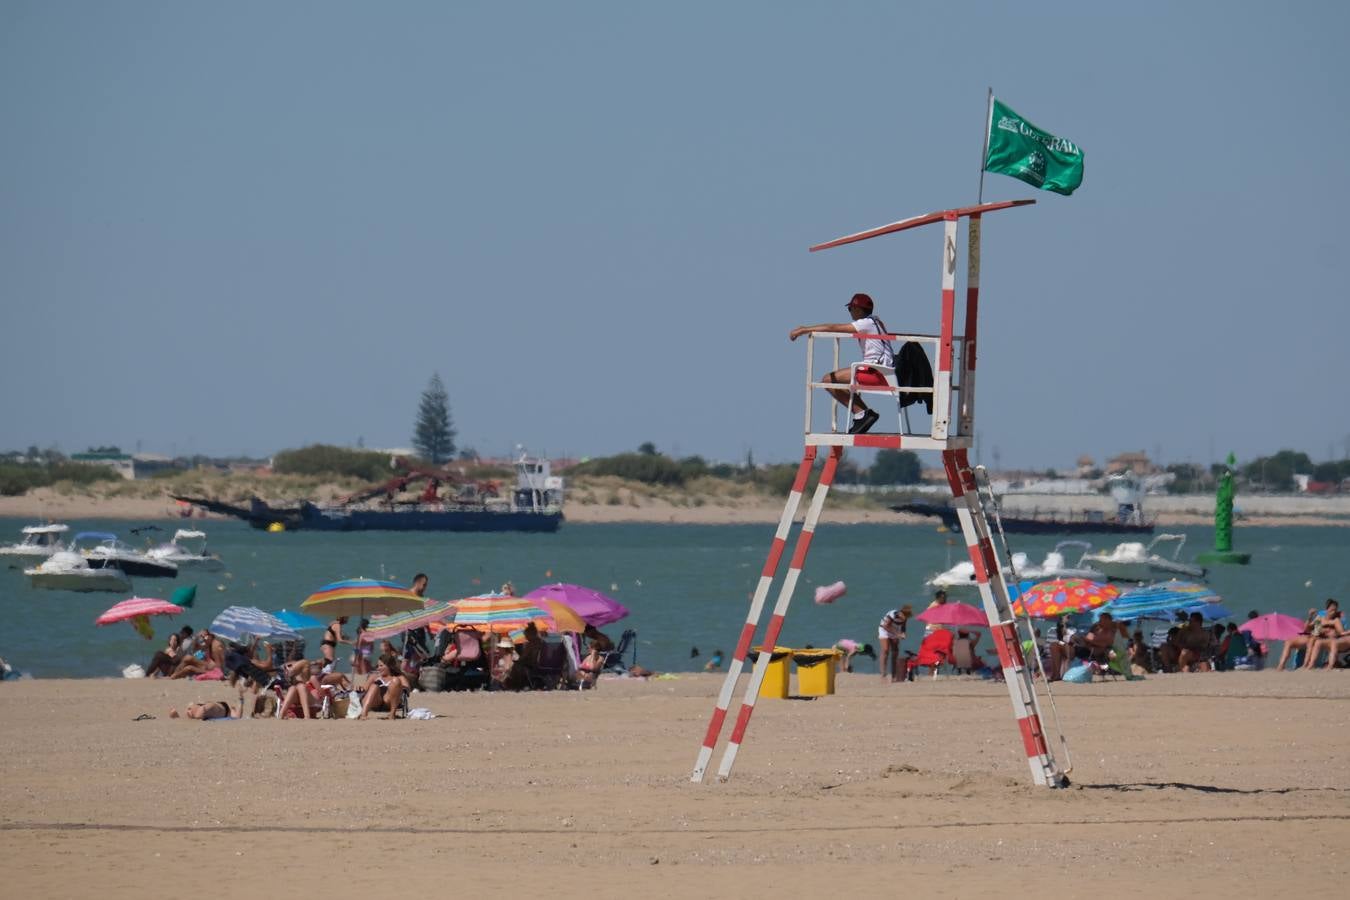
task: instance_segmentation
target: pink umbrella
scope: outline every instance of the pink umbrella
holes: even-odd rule
[[[933,606],[916,616],[918,620],[935,625],[989,627],[989,622],[985,613],[976,607],[965,604],[950,602]]]
[[[172,615],[184,612],[183,608],[162,599],[133,597],[115,604],[96,619],[96,625],[102,626],[116,623],[140,616],[159,615]]]
[[[1239,630],[1247,633],[1256,640],[1265,640],[1284,641],[1303,632],[1305,627],[1304,621],[1288,615],[1277,613],[1269,613],[1250,620],[1239,626]]]
[[[529,599],[546,599],[560,602],[572,610],[589,625],[600,626],[618,621],[629,615],[629,610],[615,600],[593,589],[575,584],[557,583],[536,588],[524,596]]]
[[[134,629],[148,640],[153,638],[153,631],[149,624],[149,615],[172,615],[183,612],[184,608],[164,600],[152,598],[142,598],[134,597],[115,604],[96,619],[96,625],[101,626],[129,620]]]

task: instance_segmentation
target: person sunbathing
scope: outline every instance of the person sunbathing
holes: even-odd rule
[[[578,666],[578,677],[582,688],[594,687],[598,678],[604,667],[604,662],[607,654],[600,641],[592,640],[589,646],[589,651],[587,655]]]
[[[367,719],[372,711],[385,711],[389,713],[381,718],[389,719],[396,717],[402,697],[411,687],[406,676],[402,673],[397,656],[391,653],[386,653],[378,660],[376,672],[366,687],[359,719]]]
[[[162,650],[155,653],[145,670],[146,677],[165,676],[171,675],[176,667],[183,645],[183,634],[179,632],[174,632],[169,635],[167,646]],[[190,627],[184,626],[190,635]]]
[[[1346,630],[1343,614],[1336,600],[1329,600],[1325,612],[1320,616],[1314,633],[1310,635],[1304,668],[1313,669],[1323,650],[1327,653],[1326,669],[1333,669],[1340,654],[1350,649],[1350,630]]]
[[[1178,655],[1178,667],[1182,672],[1199,671],[1210,671],[1214,647],[1213,635],[1210,629],[1204,626],[1203,617],[1200,613],[1194,612],[1190,614],[1187,626],[1179,631],[1178,640],[1181,649]]]
[[[207,703],[196,702],[188,704],[181,716],[176,708],[171,708],[169,712],[169,718],[184,718],[201,720],[242,717],[242,708],[237,716],[226,701],[215,701]]]
[[[180,679],[204,674],[213,670],[223,670],[225,651],[223,643],[206,629],[202,629],[197,634],[193,649],[190,653],[180,653],[181,658],[170,677],[172,679]]]
[[[1300,634],[1291,637],[1285,641],[1282,653],[1276,668],[1281,671],[1285,670],[1286,663],[1298,650],[1306,651],[1310,649],[1312,642],[1316,638],[1321,615],[1317,609],[1310,609],[1304,623],[1304,627]]]

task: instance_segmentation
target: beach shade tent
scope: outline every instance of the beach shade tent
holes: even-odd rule
[[[225,609],[212,621],[209,630],[218,637],[237,643],[246,643],[252,638],[273,641],[296,641],[300,639],[299,633],[284,623],[275,616],[256,607],[230,606]]]
[[[392,582],[361,578],[356,578],[331,583],[312,594],[301,604],[301,609],[310,614],[333,618],[350,617],[363,618],[376,615],[385,615],[424,608],[424,599],[408,588]]]
[[[555,583],[536,588],[525,595],[526,599],[559,601],[564,604],[589,624],[597,627],[619,621],[629,615],[629,610],[617,601],[591,588],[575,584]]]
[[[1295,617],[1279,613],[1268,613],[1249,620],[1239,626],[1238,630],[1246,633],[1255,640],[1270,641],[1285,641],[1304,632],[1305,622]]]
[[[378,641],[391,639],[410,630],[444,623],[453,619],[456,612],[454,603],[449,601],[430,601],[424,608],[371,617],[369,625],[361,636],[362,643],[374,643]]]
[[[916,616],[917,619],[931,625],[942,625],[958,627],[989,627],[988,618],[982,610],[967,604],[951,602],[932,606]]]
[[[1102,607],[1116,599],[1120,594],[1119,588],[1086,579],[1065,579],[1054,579],[1032,585],[1019,591],[1019,596],[1012,605],[1014,615],[1032,618],[1053,618],[1064,615],[1082,613]]]
[[[94,624],[102,626],[124,621],[130,621],[135,630],[148,640],[153,639],[154,633],[149,624],[149,615],[173,615],[184,612],[183,608],[162,599],[133,597],[116,604],[97,617]]]
[[[1171,619],[1179,611],[1187,612],[1198,607],[1221,603],[1222,598],[1207,585],[1177,580],[1169,580],[1126,591],[1098,612],[1110,612],[1114,618],[1121,620],[1146,619]]]
[[[322,620],[304,613],[283,609],[271,614],[286,626],[296,631],[323,628],[326,623]]]

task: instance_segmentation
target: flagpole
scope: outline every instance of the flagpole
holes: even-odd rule
[[[984,134],[982,141],[982,149],[980,169],[979,191],[977,205],[982,204],[984,174],[989,142],[990,129],[992,122],[992,112],[993,94],[991,85],[987,91],[987,105]]]

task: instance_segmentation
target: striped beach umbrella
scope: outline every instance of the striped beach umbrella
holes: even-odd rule
[[[300,639],[299,633],[285,624],[275,616],[256,607],[230,606],[221,612],[211,623],[210,630],[215,635],[237,643],[246,643],[251,637],[266,640],[295,641]]]
[[[556,608],[551,609],[542,602],[520,597],[497,595],[485,595],[453,601],[455,611],[454,628],[466,628],[498,634],[509,634],[532,623],[542,629],[552,631],[583,631],[586,623],[568,609],[569,616]]]
[[[430,601],[425,608],[372,617],[369,625],[361,636],[362,643],[372,643],[382,640],[391,639],[409,630],[426,627],[452,619],[456,613],[454,602],[444,601]]]
[[[1119,589],[1113,586],[1089,580],[1088,579],[1055,579],[1033,585],[1021,592],[1019,598],[1011,605],[1014,615],[1035,618],[1051,618],[1063,615],[1086,612],[1105,605],[1119,596]]]
[[[133,597],[118,603],[104,612],[94,621],[97,626],[107,625],[132,619],[138,616],[165,615],[173,615],[184,612],[183,608],[162,599]]]
[[[332,583],[311,594],[301,605],[302,610],[311,614],[336,618],[384,615],[424,608],[423,598],[404,586],[392,582],[361,578],[355,578]]]
[[[181,607],[160,599],[133,597],[115,604],[96,619],[94,624],[101,626],[129,620],[134,629],[147,640],[153,639],[154,633],[148,618],[153,615],[174,615],[185,610]]]
[[[1176,580],[1170,580],[1137,588],[1124,592],[1114,601],[1101,610],[1112,614],[1114,618],[1124,620],[1144,618],[1159,618],[1170,619],[1178,612],[1221,603],[1223,599],[1207,585],[1198,583]]]

